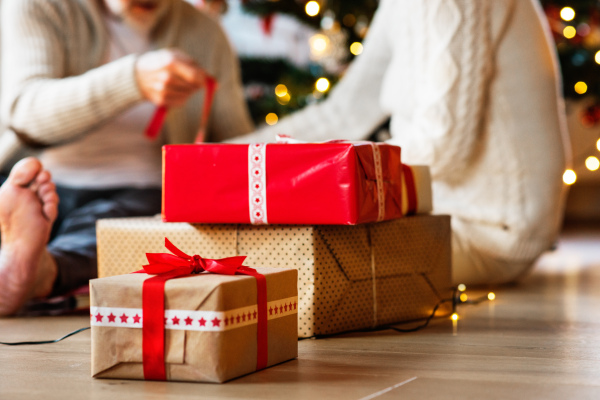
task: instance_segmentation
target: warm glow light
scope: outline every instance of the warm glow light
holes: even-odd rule
[[[564,37],[568,39],[572,39],[576,34],[576,29],[572,26],[568,26],[564,28],[563,33]]]
[[[319,14],[320,9],[320,5],[315,1],[310,1],[306,4],[305,9],[306,13],[310,16],[315,16],[318,14]]]
[[[459,319],[459,315],[457,313],[453,313],[451,316],[451,318],[453,321],[457,321]]]
[[[287,95],[288,94],[288,90],[286,86],[282,84],[280,84],[276,86],[275,91],[276,96],[281,97],[283,97]]]
[[[600,140],[599,138],[596,144],[596,148],[597,146],[598,151],[600,151]]]
[[[468,297],[466,293],[462,293],[460,296],[460,301],[462,302],[466,302],[468,299]]]
[[[566,21],[570,21],[574,19],[575,15],[575,11],[570,7],[565,7],[560,11],[560,15],[562,19]]]
[[[596,51],[595,58],[596,63],[600,64],[600,51],[598,51],[597,53]]]
[[[316,54],[323,53],[327,48],[329,40],[328,39],[325,35],[321,34],[317,34],[312,36],[309,40],[312,52]]]
[[[563,175],[563,182],[568,185],[571,185],[575,183],[577,179],[576,173],[573,170],[569,169],[565,171]]]
[[[489,292],[487,298],[488,296],[488,300],[493,301],[495,298],[495,294],[493,292]]]
[[[585,162],[586,168],[591,171],[595,171],[599,169],[600,167],[600,161],[597,157],[593,156],[591,156],[587,158]]]
[[[316,82],[315,86],[316,90],[322,93],[326,92],[329,88],[330,87],[330,83],[328,79],[324,78],[319,78]]]
[[[584,82],[580,81],[575,84],[574,88],[577,94],[583,94],[587,92],[587,84]]]
[[[461,284],[458,285],[457,288],[459,291],[464,292],[466,289],[466,285],[465,285],[461,283]]]
[[[359,42],[355,42],[351,44],[350,48],[350,52],[354,55],[356,56],[362,53],[363,49],[363,47],[361,43]]]
[[[287,105],[291,99],[291,97],[289,93],[286,93],[285,95],[277,97],[277,101],[281,104],[283,105]]]
[[[278,121],[278,116],[274,113],[269,113],[266,117],[265,119],[267,124],[270,125],[275,125]]]

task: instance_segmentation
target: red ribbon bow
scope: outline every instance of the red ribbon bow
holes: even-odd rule
[[[164,354],[165,345],[164,320],[164,287],[167,280],[179,277],[205,272],[224,275],[230,275],[241,274],[255,277],[257,284],[257,304],[258,308],[257,331],[257,370],[267,367],[267,294],[265,277],[253,269],[242,265],[246,257],[240,256],[221,259],[204,259],[198,255],[190,256],[180,250],[165,237],[165,247],[173,253],[146,253],[149,264],[144,266],[138,273],[146,273],[156,275],[144,281],[142,293],[143,311],[142,329],[143,337],[143,359],[144,377],[148,380],[166,380],[166,374]]]

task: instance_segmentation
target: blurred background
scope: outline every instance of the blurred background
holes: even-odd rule
[[[379,0],[187,0],[199,6],[210,9],[221,21],[240,57],[246,96],[255,123],[274,125],[284,116],[307,105],[324,99],[343,75],[349,63],[362,52],[362,44]],[[572,169],[565,172],[564,181],[571,186],[566,211],[566,224],[600,223],[600,0],[540,0],[541,5],[550,27],[561,65],[573,159]],[[387,133],[385,125],[372,134],[372,140],[385,140]]]

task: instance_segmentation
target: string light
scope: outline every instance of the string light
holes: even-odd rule
[[[454,322],[455,321],[459,320],[459,315],[457,313],[453,313],[451,316],[451,318]]]
[[[309,1],[307,4],[306,2],[305,11],[309,16],[315,16],[319,14],[320,9],[320,5],[315,1]]]
[[[577,179],[577,175],[576,174],[573,170],[569,169],[568,169],[564,172],[563,177],[563,182],[568,185],[571,185],[575,183]]]
[[[599,138],[596,144],[596,148],[597,146],[598,151],[600,151],[600,140]]]
[[[273,126],[271,125],[275,125],[278,121],[278,116],[274,113],[268,113],[265,119],[267,124]]]
[[[489,292],[487,296],[488,300],[492,301],[495,300],[495,293],[491,292]]]
[[[324,78],[319,78],[316,82],[315,86],[316,90],[322,93],[326,92],[329,88],[330,87],[330,83],[328,79]]]
[[[464,292],[466,289],[466,285],[465,285],[461,283],[461,284],[458,285],[457,288],[459,291]]]
[[[600,64],[600,51],[599,51],[595,53],[595,57],[594,58],[596,63]]]
[[[315,55],[319,55],[323,53],[327,50],[329,44],[329,40],[325,35],[321,34],[315,34],[309,39],[309,43],[311,48],[311,52]]]
[[[560,14],[561,18],[565,21],[569,21],[573,20],[575,16],[575,12],[573,8],[569,7],[565,7],[561,9]]]
[[[574,87],[576,93],[581,94],[583,94],[587,92],[587,84],[584,82],[580,81],[576,83]]]
[[[460,301],[462,302],[466,302],[468,299],[468,297],[466,293],[462,293],[460,296]]]
[[[286,93],[282,96],[278,96],[277,99],[278,102],[283,105],[287,105],[291,99],[291,97],[289,93]]]
[[[577,33],[575,28],[572,26],[568,26],[563,29],[563,33],[564,37],[568,39],[572,39],[576,34]]]
[[[276,96],[281,97],[283,97],[287,95],[288,94],[288,90],[286,86],[284,84],[280,84],[276,86],[275,91]]]
[[[591,171],[595,171],[599,169],[600,167],[600,161],[597,157],[593,156],[591,156],[587,158],[585,162],[586,168]]]
[[[359,42],[355,42],[351,44],[350,48],[350,52],[354,55],[356,56],[362,53],[363,49],[363,47],[361,43]]]

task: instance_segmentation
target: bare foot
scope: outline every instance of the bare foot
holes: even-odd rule
[[[6,181],[0,188],[0,230],[1,234],[0,255],[0,316],[13,314],[30,298],[47,296],[51,292],[57,273],[56,265],[46,249],[52,225],[57,216],[58,197],[49,172],[44,170],[40,162],[34,158],[26,158],[15,165]]]

